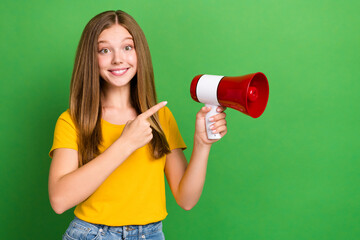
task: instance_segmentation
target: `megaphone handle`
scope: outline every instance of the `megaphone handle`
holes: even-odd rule
[[[214,123],[209,121],[209,118],[219,113],[216,111],[218,106],[216,105],[209,104],[205,104],[206,107],[210,107],[211,109],[211,111],[206,114],[206,128],[208,139],[220,139],[221,137],[222,136],[218,133],[212,133],[212,129],[210,129],[210,126]]]

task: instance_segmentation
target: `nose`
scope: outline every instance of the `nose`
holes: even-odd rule
[[[113,56],[112,63],[116,65],[117,64],[123,63],[123,56],[121,52],[122,51],[119,51],[115,50]]]

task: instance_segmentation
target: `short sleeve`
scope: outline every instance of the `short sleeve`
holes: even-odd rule
[[[168,142],[171,151],[172,150],[178,148],[186,149],[187,147],[181,135],[176,121],[173,115],[169,109],[167,108],[169,107],[164,107],[162,113],[164,114],[163,118],[164,117],[163,121],[159,120],[162,122],[162,126]],[[159,114],[159,118],[161,119],[162,117],[160,113]]]
[[[77,132],[74,124],[72,120],[71,119],[69,111],[67,111],[62,114],[61,114],[56,123],[55,128],[54,134],[53,143],[52,147],[49,153],[49,155],[52,159],[53,150],[57,149],[58,148],[68,148],[76,150],[78,150],[77,139]]]

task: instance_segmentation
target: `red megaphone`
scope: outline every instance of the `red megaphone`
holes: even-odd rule
[[[213,75],[198,75],[194,77],[191,83],[190,90],[191,97],[198,102],[204,103],[215,111],[208,112],[206,124],[208,129],[208,124],[211,125],[208,121],[209,117],[216,114],[216,107],[219,106],[229,107],[237,110],[254,118],[261,116],[265,109],[268,101],[269,93],[269,85],[266,76],[260,72],[236,77],[229,77]],[[208,135],[209,139],[216,139],[220,138],[220,134],[213,134],[208,130]],[[212,134],[217,136],[209,136],[209,131]]]

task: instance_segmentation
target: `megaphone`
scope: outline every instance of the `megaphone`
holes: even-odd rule
[[[190,91],[192,99],[198,102],[205,103],[206,107],[210,107],[211,111],[206,116],[206,124],[207,134],[209,139],[217,139],[221,138],[220,133],[213,134],[209,127],[212,124],[209,120],[210,117],[217,114],[216,110],[218,106],[228,107],[239,111],[254,118],[260,117],[265,110],[268,101],[269,93],[269,87],[267,78],[263,73],[258,72],[256,73],[249,74],[242,76],[232,77],[204,74],[195,76],[191,82]]]

